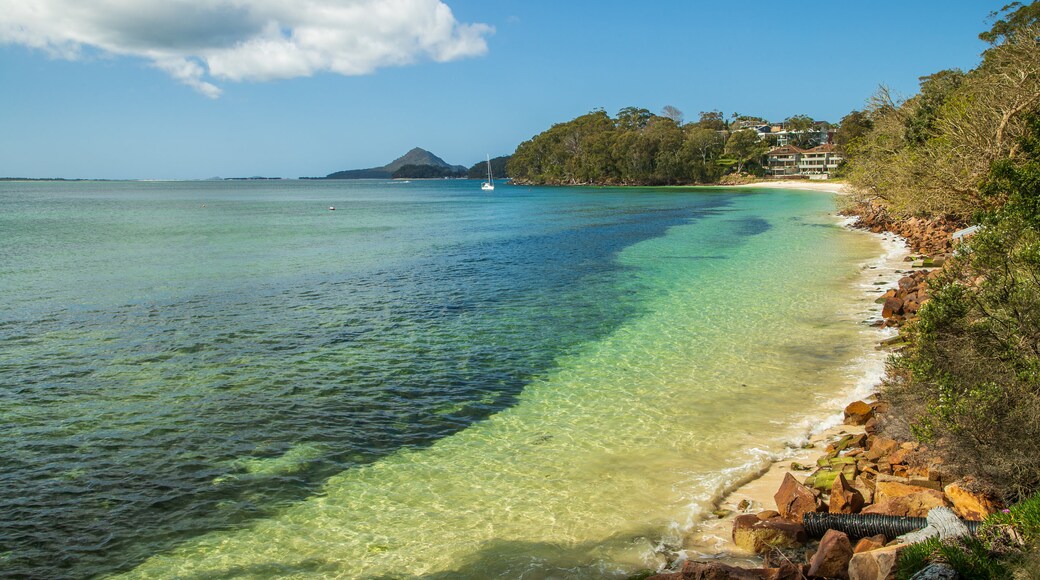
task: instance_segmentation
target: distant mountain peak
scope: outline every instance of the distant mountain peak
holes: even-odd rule
[[[419,166],[430,166],[462,172],[466,171],[465,167],[451,165],[433,153],[419,147],[414,147],[404,155],[381,167],[340,171],[327,175],[326,179],[378,178],[389,178],[400,168],[408,165]]]
[[[426,150],[419,147],[415,147],[402,156],[396,159],[382,168],[392,173],[404,165],[418,165],[416,166],[428,165],[438,167],[453,167],[436,155]]]

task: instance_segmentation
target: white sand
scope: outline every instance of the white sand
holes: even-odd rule
[[[747,184],[728,186],[722,187],[745,188],[788,189],[806,190],[845,194],[849,193],[846,184],[842,182],[825,181],[795,180],[781,180],[779,181],[764,181]]]

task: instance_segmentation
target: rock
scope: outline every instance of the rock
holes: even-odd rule
[[[869,435],[876,433],[877,427],[877,419],[876,417],[867,421],[864,427],[865,432]]]
[[[807,534],[801,525],[778,519],[766,521],[760,520],[755,514],[745,514],[737,517],[734,521],[732,539],[737,546],[747,551],[762,554],[773,548],[790,548],[802,546],[807,540]]]
[[[791,474],[787,473],[781,486],[774,496],[777,505],[777,509],[781,516],[787,519],[800,522],[805,513],[819,511],[821,507],[821,503],[808,487],[798,482]]]
[[[797,462],[792,462],[790,466],[791,469],[797,471],[808,471],[812,469],[812,466],[807,466]]]
[[[893,439],[878,435],[874,435],[871,439],[868,450],[863,456],[869,460],[876,461],[881,458],[889,455],[899,448],[899,443]]]
[[[843,475],[850,480],[854,480],[857,474],[856,464],[852,464],[842,465],[837,466],[833,469],[829,468],[820,469],[806,480],[806,485],[822,492],[829,492],[839,475]]]
[[[848,566],[853,554],[851,543],[847,535],[843,532],[831,529],[826,532],[821,540],[818,548],[811,561],[808,576],[813,577],[820,577],[848,579]]]
[[[943,494],[935,489],[911,485],[897,481],[886,480],[886,478],[879,477],[876,483],[875,490],[875,495],[876,501],[884,501],[891,498],[901,497],[916,494],[928,494],[937,498],[940,502],[943,501]]]
[[[954,510],[961,518],[980,521],[1001,508],[999,503],[983,493],[971,491],[963,482],[948,484],[944,489],[945,495],[952,505]]]
[[[931,509],[946,506],[942,494],[931,490],[926,492],[922,492],[880,500],[875,496],[875,502],[861,510],[861,514],[878,514],[911,517],[926,517]]]
[[[900,313],[904,302],[898,298],[894,297],[885,300],[882,309],[882,318],[890,318],[894,315]]]
[[[852,553],[856,554],[867,551],[874,550],[884,547],[887,542],[887,538],[882,534],[860,539],[855,546]]]
[[[751,507],[751,502],[747,499],[742,499],[736,507],[738,511],[744,512],[748,511]]]
[[[895,577],[898,554],[906,545],[896,545],[854,554],[850,560],[848,570],[848,580],[885,580]]]
[[[855,401],[847,406],[844,410],[844,423],[850,425],[863,425],[874,416],[874,411],[869,405],[862,401]],[[849,436],[851,441],[851,436]]]
[[[900,448],[895,451],[882,460],[893,465],[905,465],[911,457],[913,452],[904,448]]]
[[[779,511],[771,510],[765,510],[758,513],[757,516],[761,521],[770,520],[774,518],[780,517]]]
[[[733,514],[734,512],[733,510],[725,509],[718,509],[711,512],[715,517],[719,519],[723,519]]]
[[[857,477],[852,483],[853,488],[861,494],[865,506],[874,502],[874,489],[875,485],[873,480],[866,477]]]
[[[840,474],[833,482],[830,495],[829,513],[835,513],[854,514],[859,512],[863,507],[864,503],[864,499],[861,493],[852,486],[842,474]]]
[[[953,567],[948,564],[942,563],[932,563],[909,578],[912,580],[958,580],[960,577],[958,573]]]

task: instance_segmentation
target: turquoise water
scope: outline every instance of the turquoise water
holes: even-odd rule
[[[836,226],[831,196],[815,193],[694,189],[592,189],[500,187],[490,196],[468,181],[348,182],[0,183],[0,423],[0,571],[29,575],[341,576],[596,577],[656,566],[724,487],[747,474],[850,383],[873,336],[858,323],[860,264],[881,252],[877,240]]]

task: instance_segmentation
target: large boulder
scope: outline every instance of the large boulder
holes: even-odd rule
[[[876,461],[891,454],[897,450],[900,446],[898,441],[883,436],[875,435],[870,438],[869,447],[868,451],[863,456],[870,461]]]
[[[844,423],[850,425],[865,425],[874,415],[874,410],[866,403],[862,401],[855,401],[847,406],[844,410]]]
[[[875,502],[861,510],[861,514],[876,514],[909,517],[926,517],[931,509],[946,506],[941,494],[936,495],[934,489],[927,492],[921,492],[897,497],[893,497],[879,501],[875,497]]]
[[[862,494],[850,484],[843,474],[839,474],[833,483],[830,494],[829,511],[831,513],[856,514],[864,507],[864,499]]]
[[[901,312],[903,305],[903,301],[899,298],[893,297],[885,300],[882,309],[882,318],[889,318]]]
[[[896,567],[899,553],[906,545],[900,544],[854,554],[850,560],[848,568],[848,580],[887,580],[895,577]]]
[[[780,518],[763,521],[753,514],[744,514],[737,517],[734,521],[732,533],[732,538],[735,545],[747,551],[762,555],[775,548],[795,548],[803,545],[809,540],[803,526]]]
[[[818,549],[811,559],[808,577],[820,577],[848,579],[848,566],[853,554],[851,543],[847,535],[843,532],[831,529],[826,532],[821,540]]]
[[[944,489],[945,495],[952,505],[955,512],[962,518],[969,520],[981,520],[1000,509],[1000,503],[982,492],[970,490],[970,484],[959,482],[948,485]]]
[[[892,498],[903,497],[918,494],[927,494],[936,498],[940,501],[940,505],[943,505],[943,493],[935,489],[903,483],[898,481],[887,480],[883,477],[879,477],[875,486],[875,502],[881,502]]]
[[[820,511],[822,503],[810,489],[801,483],[788,472],[774,497],[778,511],[782,517],[801,523],[804,513]]]

